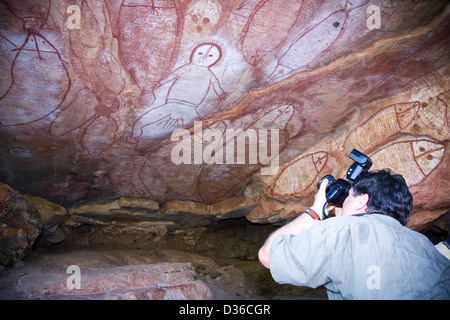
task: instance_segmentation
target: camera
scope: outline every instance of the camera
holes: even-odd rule
[[[329,182],[326,189],[326,197],[328,202],[338,207],[342,207],[344,201],[347,196],[351,186],[357,178],[362,176],[366,174],[371,167],[372,163],[371,159],[362,153],[355,149],[353,149],[349,156],[352,160],[356,161],[350,166],[347,172],[347,180],[341,179],[336,179],[331,175],[324,176],[319,182],[317,187],[320,188],[321,183],[327,178]]]

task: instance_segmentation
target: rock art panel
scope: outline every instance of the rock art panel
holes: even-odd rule
[[[52,0],[24,0],[20,1],[8,0],[4,0],[1,5],[2,9],[3,17],[7,17],[11,14],[17,19],[21,19],[21,24],[22,30],[34,29],[39,31],[46,26],[49,20],[50,13],[52,4]]]
[[[156,201],[185,200],[211,203],[242,195],[251,179],[263,183],[264,204],[259,206],[258,221],[264,221],[264,207],[280,213],[268,212],[271,221],[291,216],[292,210],[278,210],[285,205],[301,207],[313,197],[318,178],[329,173],[342,178],[351,161],[346,157],[353,147],[375,156],[382,166],[408,164],[409,179],[417,189],[448,189],[444,182],[436,182],[436,176],[448,174],[446,150],[450,133],[448,59],[449,6],[442,2],[361,0],[314,1],[246,0],[141,0],[99,1],[90,0],[2,1],[0,5],[0,110],[0,176],[10,185],[22,184],[30,193],[75,204],[79,202],[125,195],[151,198]],[[379,5],[382,15],[381,29],[368,30],[367,23],[369,5]],[[68,21],[76,14],[67,12],[69,6],[79,7],[80,28],[69,28]],[[189,136],[192,146],[189,156],[183,157],[182,138]],[[391,152],[402,152],[401,164],[384,161]],[[201,140],[194,135],[196,121],[203,124]],[[277,165],[270,146],[279,139]],[[194,142],[199,143],[200,161],[196,162]],[[226,138],[227,130],[242,130],[232,138]],[[182,133],[178,140],[170,139],[176,130]],[[233,138],[235,150],[226,152]],[[174,150],[179,151],[175,164],[172,157]],[[443,196],[434,202],[444,206]],[[237,151],[239,140],[244,147]],[[270,132],[278,129],[278,137]]]
[[[298,213],[311,205],[320,178],[327,174],[331,174],[338,178],[345,178],[346,171],[352,162],[347,156],[354,147],[371,157],[374,165],[372,170],[387,168],[404,176],[413,194],[417,208],[427,206],[433,210],[430,214],[434,216],[445,202],[442,190],[448,189],[447,179],[436,179],[446,176],[448,169],[445,163],[448,135],[446,122],[447,98],[445,89],[448,85],[448,77],[440,75],[446,74],[446,68],[412,81],[418,85],[414,92],[403,92],[395,96],[374,101],[366,106],[358,113],[346,120],[342,126],[347,130],[336,130],[332,139],[326,138],[318,142],[312,149],[308,149],[294,159],[282,164],[279,175],[272,177],[258,177],[265,185],[262,196],[258,204],[247,217],[253,222],[274,221],[294,218],[296,214],[282,208],[295,207]],[[426,189],[436,195],[433,200],[427,199]],[[425,214],[423,209],[414,210],[422,210],[420,214]]]
[[[292,27],[296,22],[301,12],[303,1],[297,1],[292,4],[282,0],[275,0],[271,1],[265,0],[261,0],[251,12],[239,38],[238,47],[249,64],[255,67],[268,53],[272,52],[283,43],[287,34],[289,33]]]
[[[111,160],[114,164],[114,166],[99,172],[99,179],[105,179],[114,189],[120,190],[121,194],[126,194],[140,196],[151,196],[156,198],[154,193],[146,189],[145,185],[141,181],[139,177],[139,168],[141,168],[146,160],[146,158],[131,154],[133,150],[122,145],[121,146],[123,151],[132,155],[124,157],[121,154],[113,155]],[[155,180],[155,182],[153,186],[157,188],[158,184]]]
[[[417,91],[424,88],[429,88],[436,85],[440,87],[440,89],[444,89],[443,88],[441,84],[441,81],[438,76],[434,73],[430,73],[418,79],[412,81],[403,87],[407,91]]]
[[[278,60],[276,68],[266,80],[269,83],[280,81],[295,73],[311,67],[318,58],[329,50],[344,34],[348,18],[351,11],[364,5],[368,1],[364,1],[356,6],[352,7],[352,3],[348,2],[344,4],[346,8],[338,11],[332,12],[321,21],[310,26],[304,30],[282,55]]]
[[[145,103],[152,102],[153,91],[161,79],[165,76],[167,72],[174,64],[177,58],[181,36],[183,32],[184,20],[178,0],[123,0],[120,7],[118,27],[119,25],[119,32],[118,36],[120,55],[123,67],[129,72],[134,82],[138,85],[141,90],[141,101]]]
[[[394,172],[401,174],[405,179],[409,187],[411,187],[423,182],[430,174],[434,170],[440,165],[444,156],[446,150],[444,144],[429,138],[416,137],[411,139],[395,142],[387,145],[378,151],[369,155],[374,164],[373,170],[385,168],[389,168]]]
[[[78,142],[84,154],[94,157],[100,157],[113,145],[117,138],[118,123],[119,119],[117,113],[122,106],[120,95],[125,88],[126,83],[120,61],[113,53],[113,42],[105,39],[105,35],[111,35],[111,25],[105,5],[101,3],[99,11],[94,2],[82,1],[79,6],[84,27],[77,30],[68,30],[67,35],[69,39],[69,53],[73,66],[87,93],[77,92],[73,101],[60,111],[48,130],[52,135],[61,136],[78,128]],[[80,104],[83,94],[91,100],[84,100],[89,104]],[[78,114],[67,124],[70,114]]]
[[[197,188],[200,199],[208,204],[214,202],[217,198],[221,199],[231,192],[234,187],[245,181],[253,174],[260,170],[261,174],[277,174],[278,170],[278,156],[283,150],[289,141],[290,135],[288,128],[289,124],[293,117],[295,110],[294,106],[290,105],[283,105],[278,107],[274,107],[268,111],[263,111],[250,116],[242,118],[230,123],[222,130],[224,142],[219,145],[226,150],[226,157],[232,156],[232,159],[228,158],[222,165],[210,164],[204,164],[199,174]],[[224,185],[217,183],[217,177],[225,176],[227,181],[233,181],[233,183]],[[272,128],[276,129],[270,135],[262,136],[263,132]],[[247,139],[248,136],[248,142],[243,145],[239,146],[239,140]],[[235,135],[227,135],[227,129],[231,129]],[[242,162],[239,161],[239,152],[243,152],[241,160],[246,160]],[[262,167],[268,165],[267,171]],[[252,145],[258,149],[252,150]],[[235,149],[230,152],[229,148]],[[261,159],[268,158],[263,162]],[[253,138],[254,144],[250,142]],[[236,138],[236,144],[233,143]]]
[[[416,101],[411,102],[405,102],[393,104],[386,107],[367,119],[364,123],[357,125],[355,129],[351,130],[345,140],[343,147],[344,153],[349,154],[353,148],[355,148],[362,152],[368,151],[382,142],[404,129],[412,123],[413,119],[418,113],[420,106],[420,102]]]
[[[450,101],[450,91],[446,91],[445,93],[439,95],[438,98],[437,98],[443,109],[445,108],[444,119],[445,124],[448,129],[450,129],[450,112],[449,108],[448,101]]]
[[[80,146],[85,150],[86,150],[87,154],[93,157],[98,157],[109,150],[109,149],[115,142],[117,137],[116,136],[117,132],[119,129],[117,121],[112,117],[108,115],[97,115],[93,120],[87,123],[85,128],[81,130],[78,138]]]
[[[327,163],[328,157],[328,152],[324,151],[317,151],[319,152],[312,153],[302,157],[283,169],[282,172],[275,181],[274,187],[271,191],[271,195],[282,196],[290,196],[301,195],[312,185],[316,186],[320,178],[320,174]]]
[[[7,90],[0,98],[0,103],[4,110],[7,106],[9,108],[3,112],[0,122],[0,126],[10,126],[28,124],[37,121],[46,117],[60,107],[66,96],[71,85],[71,80],[63,60],[57,48],[50,43],[40,32],[34,29],[28,29],[25,41],[15,49],[16,53],[10,71],[10,76],[11,82]]]
[[[422,103],[421,109],[419,115],[420,121],[431,130],[436,131],[445,137],[450,134],[450,120],[448,103],[449,99],[449,91],[440,93],[437,97],[432,98],[426,102]]]
[[[189,63],[178,68],[168,77],[159,83],[158,87],[170,83],[164,104],[152,107],[137,119],[133,126],[132,138],[138,138],[142,136],[146,138],[161,138],[178,128],[186,128],[192,125],[194,120],[199,119],[198,107],[203,103],[210,91],[214,91],[220,100],[226,99],[227,94],[223,89],[217,77],[210,68],[220,61],[222,57],[222,49],[218,44],[211,42],[207,42],[198,44],[192,51]],[[186,87],[196,88],[189,96],[186,96]],[[211,109],[203,112],[208,114],[213,112],[213,103]]]
[[[290,105],[282,106],[274,107],[270,110],[244,116],[231,120],[226,120],[210,123],[197,122],[191,132],[187,131],[179,143],[176,137],[169,143],[163,145],[153,151],[146,160],[139,173],[140,179],[150,194],[155,194],[163,191],[173,196],[177,195],[186,198],[198,198],[207,203],[213,203],[227,196],[233,189],[263,167],[276,166],[271,152],[275,150],[275,141],[279,148],[276,152],[281,152],[287,144],[292,133],[288,129],[296,108]],[[174,152],[176,157],[180,154],[184,154],[184,160],[179,163],[174,163]],[[277,129],[277,140],[272,134],[271,129]],[[165,167],[165,171],[157,170],[161,165]],[[264,129],[263,136],[258,129]],[[181,179],[185,183],[176,183]],[[261,145],[265,144],[265,148]]]
[[[185,24],[183,31],[188,37],[196,36],[200,35],[204,36],[209,35],[212,30],[218,22],[222,13],[222,7],[219,1],[215,0],[198,0],[190,3],[186,13]]]
[[[61,137],[74,131],[79,129],[86,123],[90,123],[96,117],[95,108],[90,106],[96,106],[97,101],[93,93],[83,89],[79,89],[72,96],[69,103],[66,105],[61,107],[60,110],[55,112],[55,119],[50,123],[49,130],[49,134],[54,137]],[[77,108],[80,105],[85,105],[84,109]],[[71,121],[66,121],[66,119],[71,119]]]

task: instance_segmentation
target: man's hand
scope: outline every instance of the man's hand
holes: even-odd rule
[[[323,210],[325,206],[328,201],[326,197],[326,188],[330,180],[326,179],[321,183],[321,184],[319,189],[315,196],[314,204],[309,208],[313,210],[313,211],[317,213],[322,220],[323,218]],[[328,214],[328,210],[331,210],[331,208],[326,210],[327,214]]]

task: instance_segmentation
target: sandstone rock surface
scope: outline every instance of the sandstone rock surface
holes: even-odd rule
[[[71,299],[78,300],[82,299],[91,300],[151,300],[212,299],[212,293],[204,283],[194,280],[195,272],[190,264],[175,264],[165,263],[154,265],[138,265],[115,267],[100,270],[79,272],[80,278],[79,289],[75,280],[71,278],[72,272],[69,268],[67,272],[61,269],[45,269],[35,266],[21,267],[5,271],[6,275],[3,275],[1,287],[2,298],[9,299],[62,299],[67,300]]]
[[[30,256],[19,266],[7,268],[0,272],[0,298],[5,299],[21,299],[108,300],[180,300],[233,299],[251,297],[254,293],[252,288],[241,271],[233,266],[219,267],[212,259],[195,254],[172,250],[150,251],[124,250],[76,250],[63,253],[57,251],[49,252],[35,252]]]
[[[0,265],[4,266],[13,264],[20,261],[28,255],[31,251],[32,246],[42,230],[42,222],[40,214],[32,204],[16,191],[4,184],[0,183]]]
[[[420,214],[437,218],[450,208],[449,149],[449,95],[450,5],[444,1],[337,0],[333,1],[154,0],[95,1],[91,0],[37,1],[8,1],[0,3],[3,22],[0,32],[0,136],[0,179],[24,194],[31,194],[68,207],[109,204],[118,199],[139,198],[154,202],[147,215],[137,202],[118,203],[108,209],[117,213],[125,207],[135,209],[135,217],[161,221],[161,215],[175,223],[188,211],[200,225],[214,216],[245,216],[257,223],[285,221],[311,204],[318,179],[327,174],[342,177],[351,163],[346,156],[354,147],[372,157],[376,168],[388,167],[405,175],[415,200],[414,225],[419,231],[428,222],[420,223]],[[215,204],[252,194],[251,201],[238,205],[244,210],[212,209]],[[100,222],[97,215],[84,214],[84,219],[90,223]],[[377,27],[374,7],[379,9],[381,22]],[[117,222],[107,214],[103,223]]]

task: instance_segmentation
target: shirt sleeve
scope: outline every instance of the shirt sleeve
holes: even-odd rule
[[[327,230],[325,223],[321,222],[315,222],[311,228],[299,235],[286,235],[282,234],[276,237],[273,242],[270,249],[270,269],[272,276],[276,282],[283,284],[290,284],[300,286],[306,286],[314,288],[325,284],[331,280],[329,276],[333,273],[333,261],[332,257],[336,252],[336,239],[331,238]]]

